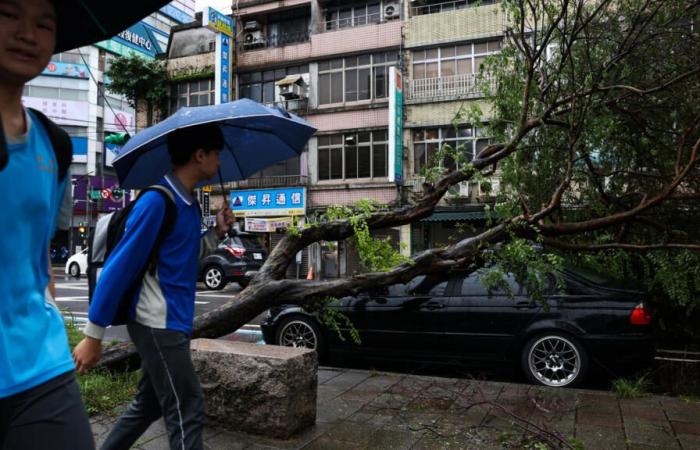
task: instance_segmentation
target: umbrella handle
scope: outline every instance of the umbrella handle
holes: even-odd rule
[[[221,172],[221,168],[219,166],[218,171],[219,181],[221,189],[222,196],[224,201],[224,207],[228,207],[229,205],[228,199],[224,188],[223,180]]]

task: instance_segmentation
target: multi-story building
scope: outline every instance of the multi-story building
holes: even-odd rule
[[[245,208],[245,198],[302,189],[305,207],[293,209],[298,219],[311,220],[331,205],[350,205],[362,199],[372,199],[382,204],[400,205],[412,191],[420,190],[423,168],[435,163],[433,156],[442,144],[465,145],[472,156],[488,143],[481,124],[462,124],[456,128],[451,125],[456,114],[466,102],[481,102],[474,80],[484,57],[499,51],[504,27],[500,5],[495,1],[424,1],[369,0],[354,2],[327,0],[239,0],[232,5],[236,31],[233,77],[234,98],[250,98],[265,104],[282,106],[306,118],[318,130],[301,156],[275,165],[247,179],[230,184],[231,196],[240,200],[233,212],[246,217],[240,222],[249,230],[261,231],[270,248],[282,235],[275,232],[284,214],[255,207]],[[214,34],[197,22],[174,28],[168,52],[168,66],[173,82],[170,112],[182,106],[196,106],[214,103]],[[483,194],[478,185],[465,184],[444,201],[434,215],[422,222],[376,233],[388,237],[407,254],[447,242],[451,235],[468,232],[455,225],[483,221]],[[299,272],[303,274],[312,266],[317,277],[343,277],[360,268],[356,250],[342,242],[316,244],[301,256]],[[403,132],[397,138],[403,150],[403,173],[394,178],[389,141],[396,128],[390,128],[390,67],[403,74]]]
[[[108,92],[109,80],[104,74],[115,56],[134,53],[145,58],[154,58],[166,49],[171,28],[177,24],[190,22],[194,15],[194,0],[175,0],[112,38],[95,44],[54,55],[44,72],[25,86],[23,101],[25,105],[40,110],[68,131],[73,142],[74,162],[71,168],[74,199],[73,224],[70,237],[60,245],[72,244],[73,248],[85,245],[85,236],[98,215],[122,206],[130,199],[119,187],[111,163],[114,155],[105,147],[104,138],[111,133],[127,131],[132,134],[137,131],[135,111],[123,97]]]

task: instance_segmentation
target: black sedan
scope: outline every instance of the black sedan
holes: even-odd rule
[[[647,368],[653,355],[650,327],[652,319],[643,302],[645,293],[617,285],[597,275],[579,271],[566,270],[562,273],[565,286],[562,291],[552,276],[545,302],[534,302],[513,278],[506,279],[510,289],[486,290],[478,274],[454,273],[448,276],[420,276],[405,284],[398,284],[356,296],[337,299],[330,307],[347,316],[359,333],[360,345],[349,338],[349,328],[339,323],[343,337],[339,337],[338,332],[324,325],[313,315],[296,306],[286,306],[270,310],[261,327],[265,342],[269,344],[315,348],[321,360],[330,356],[359,353],[365,358],[407,361],[423,360],[447,362],[518,362],[531,382],[549,386],[575,386],[582,382],[593,362],[615,371]]]
[[[261,267],[267,257],[267,253],[260,243],[255,234],[234,231],[221,243],[214,252],[199,261],[199,280],[203,281],[206,288],[213,290],[220,290],[230,281],[237,282],[243,289],[247,286],[254,273]]]

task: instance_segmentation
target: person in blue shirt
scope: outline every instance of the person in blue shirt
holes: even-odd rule
[[[0,272],[0,449],[93,449],[94,443],[88,419],[80,397],[63,319],[54,302],[49,261],[50,242],[58,221],[66,229],[73,203],[66,185],[71,176],[59,177],[58,162],[47,128],[36,113],[26,110],[21,102],[24,84],[41,73],[48,63],[55,47],[56,23],[54,4],[48,0],[0,0],[0,114],[2,124],[0,138],[5,141],[0,178],[0,257],[3,266]]]
[[[89,319],[84,331],[86,338],[74,348],[74,356],[79,372],[89,370],[99,359],[104,330],[114,319],[120,300],[136,280],[139,285],[131,300],[127,330],[142,359],[141,376],[136,397],[104,442],[102,450],[129,448],[153,422],[163,416],[172,449],[201,449],[203,424],[205,416],[203,395],[190,355],[190,336],[193,320],[198,263],[200,258],[215,250],[218,241],[224,237],[233,219],[231,211],[226,207],[216,215],[216,227],[201,235],[201,214],[192,193],[195,185],[216,176],[219,165],[219,153],[224,145],[223,136],[217,124],[205,124],[177,130],[168,135],[167,144],[173,168],[159,183],[170,191],[175,201],[176,219],[170,232],[163,239],[157,252],[155,272],[147,271],[141,280],[137,279],[148,262],[165,216],[166,199],[162,193],[148,190],[137,201],[127,219],[124,234],[106,261],[96,286],[89,311]]]

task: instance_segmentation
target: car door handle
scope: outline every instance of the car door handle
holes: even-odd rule
[[[427,309],[432,310],[441,309],[445,307],[445,305],[439,302],[433,301],[426,303],[426,305]]]

